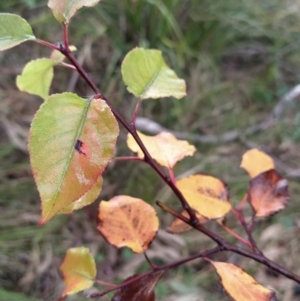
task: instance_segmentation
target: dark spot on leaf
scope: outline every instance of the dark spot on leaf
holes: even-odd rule
[[[76,140],[76,142],[74,146],[75,150],[80,154],[82,154],[86,156],[86,153],[82,151],[83,142],[80,140]]]

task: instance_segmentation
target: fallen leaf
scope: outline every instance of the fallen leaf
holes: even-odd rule
[[[255,217],[267,217],[278,212],[286,207],[289,197],[288,183],[287,180],[282,178],[279,173],[275,170],[270,170],[260,174],[256,177],[251,180],[249,185],[248,190],[249,201],[255,212]]]
[[[148,136],[138,132],[140,138],[146,147],[152,157],[161,165],[168,168],[173,168],[176,163],[182,159],[187,156],[192,156],[196,150],[194,146],[183,140],[178,140],[173,134],[166,132],[162,132],[155,136]],[[128,134],[127,141],[127,145],[132,151],[137,153],[138,157],[143,158],[144,154],[132,136],[133,135]]]
[[[228,213],[231,208],[231,204],[229,202],[229,193],[227,185],[223,182],[218,179],[211,176],[197,174],[177,181],[176,185],[182,193],[191,207],[196,211],[202,216],[208,219],[216,219],[220,218],[224,216]]]
[[[96,276],[96,268],[94,259],[90,253],[88,248],[81,247],[74,248],[68,249],[66,255],[62,264],[60,267],[61,272],[62,272],[66,288],[63,293],[62,296],[74,294],[83,290],[89,288],[94,284],[94,280]]]
[[[212,263],[221,279],[222,286],[223,286],[226,292],[233,300],[238,301],[277,301],[277,299],[274,291],[268,289],[259,284],[255,279],[239,267],[229,263],[209,261]]]
[[[155,211],[153,207],[141,199],[135,198],[129,196],[121,195],[122,196],[117,196],[108,201],[101,201],[99,208],[99,222],[98,229],[107,241],[111,244],[119,248],[124,247],[128,247],[137,253],[141,253],[146,250],[154,238],[158,230],[159,222]]]
[[[242,160],[240,167],[244,168],[249,174],[252,179],[261,173],[275,168],[275,165],[273,159],[265,153],[255,148],[248,151],[243,155]]]

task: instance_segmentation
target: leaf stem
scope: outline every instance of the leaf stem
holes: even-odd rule
[[[36,39],[35,41],[40,44],[47,47],[52,49],[54,50],[61,51],[60,47],[46,41],[40,39]]]
[[[242,243],[251,249],[252,249],[252,247],[251,243],[243,238],[231,229],[227,227],[224,223],[220,223],[221,227],[231,235],[234,237]]]
[[[144,162],[144,159],[142,158],[140,158],[136,156],[122,156],[118,157],[114,157],[113,160],[118,161],[139,161]]]
[[[137,103],[132,117],[131,124],[134,128],[135,126],[136,118],[137,118],[140,107],[142,103],[142,99],[140,98],[139,98]]]

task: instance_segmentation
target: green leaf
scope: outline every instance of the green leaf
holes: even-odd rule
[[[29,148],[31,165],[42,202],[42,213],[40,224],[47,222],[60,211],[80,198],[90,190],[98,180],[114,153],[115,144],[119,131],[118,124],[112,112],[104,100],[98,99],[86,100],[72,93],[64,93],[50,96],[39,109],[33,120],[29,137]]]
[[[32,29],[26,20],[17,15],[5,13],[0,13],[0,50],[5,50],[11,48],[20,44],[23,42],[30,40],[34,40],[36,39],[32,31]]]
[[[142,99],[167,97],[172,96],[179,99],[186,95],[186,88],[185,81],[178,78],[174,71],[167,66],[162,57],[161,51],[157,50],[151,50],[140,48],[135,48],[127,54],[122,64],[122,72],[123,80],[129,92],[133,93],[137,97]]]
[[[94,284],[94,280],[96,276],[96,267],[95,262],[93,257],[90,253],[88,248],[81,247],[74,248],[68,249],[64,260],[60,268],[63,275],[66,288],[62,295],[62,296],[74,294],[83,290],[89,288]]]
[[[60,22],[65,24],[69,23],[71,18],[75,15],[76,11],[85,6],[86,7],[90,7],[95,5],[101,1],[99,0],[49,0],[48,2],[48,6],[52,11],[56,19]]]
[[[103,181],[103,177],[102,179],[101,175],[93,187],[87,193],[77,200],[69,205],[58,213],[67,214],[71,214],[74,210],[78,210],[84,207],[93,203],[99,195],[101,191]]]
[[[22,74],[18,76],[16,81],[18,88],[22,91],[37,95],[41,97],[45,100],[49,95],[50,86],[53,78],[53,67],[57,63],[51,59],[43,58],[42,59],[38,59],[31,61],[25,65]]]

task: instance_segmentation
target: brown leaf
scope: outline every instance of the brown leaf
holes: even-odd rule
[[[255,279],[239,267],[229,263],[219,262],[210,261],[214,266],[221,280],[222,285],[227,293],[233,300],[238,301],[277,301],[275,293],[259,284]]]
[[[119,289],[115,294],[111,301],[154,301],[155,299],[155,294],[154,289],[157,283],[164,273],[164,271],[162,271],[154,275],[150,275],[142,278],[142,279],[135,281]],[[133,275],[125,280],[123,283],[128,281],[133,278],[139,276],[137,275]]]
[[[154,208],[143,200],[124,195],[122,196],[117,196],[108,201],[101,201],[99,208],[99,222],[98,229],[107,241],[111,244],[119,248],[127,246],[137,253],[141,253],[146,250],[154,238],[158,230],[159,222]]]
[[[143,133],[137,132],[140,138],[153,158],[161,165],[168,168],[173,168],[176,163],[182,159],[187,156],[192,156],[196,150],[194,146],[183,140],[178,140],[173,134],[166,132],[162,132],[155,136],[148,136],[141,134]],[[137,153],[138,157],[143,158],[144,156],[142,151],[133,138],[129,133],[127,140],[127,145],[132,151]]]
[[[193,228],[189,225],[181,220],[177,218],[176,218],[167,229],[167,232],[174,234],[178,234],[186,232],[192,230]],[[196,216],[201,224],[204,224],[207,220],[206,218],[202,216],[198,213],[196,213]],[[181,216],[182,215],[185,217],[189,218],[189,214],[185,210],[181,212]]]
[[[262,173],[268,170],[276,168],[273,159],[265,153],[255,148],[248,151],[243,155],[242,160],[240,167],[244,168],[249,174],[252,179],[261,173]]]
[[[216,178],[210,176],[197,174],[177,181],[176,185],[182,193],[191,207],[201,215],[208,219],[215,219],[220,218],[224,216],[228,213],[231,208],[231,204],[229,202],[229,194],[227,185],[223,182]]]
[[[288,183],[287,180],[282,178],[276,170],[270,170],[260,174],[256,177],[251,180],[249,185],[248,190],[249,201],[255,212],[255,217],[266,217],[276,213],[286,207],[289,197]]]

